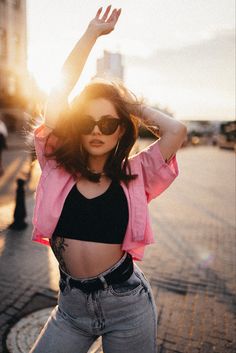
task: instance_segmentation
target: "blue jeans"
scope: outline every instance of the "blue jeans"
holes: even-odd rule
[[[149,282],[139,267],[134,262],[134,271],[130,278],[124,282],[117,284],[111,284],[106,288],[97,290],[90,293],[84,293],[81,289],[75,288],[70,288],[67,281],[62,285],[60,278],[60,289],[58,297],[58,304],[53,310],[38,338],[30,352],[31,353],[86,353],[95,340],[102,335],[103,353],[157,353],[157,310],[152,291]],[[101,276],[106,274],[120,265],[123,261],[127,253],[125,253],[123,257],[113,266],[99,275]],[[94,276],[87,279],[95,278]]]

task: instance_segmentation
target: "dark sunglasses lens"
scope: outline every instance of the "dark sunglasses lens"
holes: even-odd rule
[[[85,134],[89,134],[93,131],[95,124],[95,122],[91,119],[86,118],[82,119],[79,123],[79,128],[81,133],[87,135]]]
[[[111,118],[103,118],[99,121],[97,123],[92,119],[88,118],[84,118],[79,121],[79,127],[80,133],[85,135],[90,134],[91,134],[96,124],[99,128],[102,134],[106,135],[110,135],[114,133],[120,123],[119,119]]]
[[[99,123],[99,128],[103,134],[108,135],[113,134],[116,130],[119,124],[120,123],[118,119],[106,118],[107,119],[102,119]]]

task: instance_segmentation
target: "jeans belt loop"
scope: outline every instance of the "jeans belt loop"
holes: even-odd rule
[[[108,288],[108,285],[105,278],[102,276],[98,276],[101,281],[103,285],[104,289]]]
[[[71,288],[70,279],[69,275],[68,277],[67,275],[65,279],[66,285],[67,287]]]

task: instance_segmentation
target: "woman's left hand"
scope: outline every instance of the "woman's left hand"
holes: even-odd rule
[[[96,36],[97,37],[104,35],[106,35],[113,31],[120,15],[121,11],[121,9],[117,10],[118,9],[113,9],[113,10],[109,17],[108,16],[109,13],[111,8],[110,4],[106,9],[106,10],[104,14],[100,19],[99,17],[102,11],[102,7],[98,10],[96,15],[94,19],[90,22],[88,27],[88,31],[92,31]]]

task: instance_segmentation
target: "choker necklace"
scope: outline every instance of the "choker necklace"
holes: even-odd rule
[[[100,172],[98,172],[87,167],[86,168],[90,173],[101,176],[105,176],[106,174],[104,171]]]

